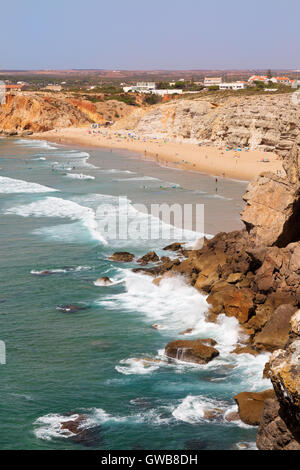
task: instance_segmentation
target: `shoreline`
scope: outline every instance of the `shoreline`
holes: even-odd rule
[[[45,140],[63,145],[70,145],[74,144],[87,147],[126,150],[136,153],[138,158],[151,160],[166,167],[201,173],[216,177],[220,177],[242,181],[249,181],[265,171],[278,172],[283,172],[282,162],[275,153],[246,150],[238,151],[210,146],[201,146],[189,143],[172,142],[152,137],[133,138],[129,132],[126,133],[103,128],[94,132],[88,127],[74,128],[53,129],[46,132],[33,134],[29,138],[34,139]]]

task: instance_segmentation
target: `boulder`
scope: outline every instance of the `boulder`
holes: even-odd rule
[[[101,427],[97,424],[92,425],[88,423],[89,419],[88,415],[78,415],[78,417],[74,420],[65,421],[61,422],[60,427],[62,431],[67,430],[73,434],[68,437],[69,440],[87,447],[96,446],[100,444],[101,438]]]
[[[254,341],[254,346],[259,350],[275,351],[273,350],[284,348],[287,342],[289,337],[290,321],[297,308],[290,304],[283,304],[276,309],[269,320],[260,332],[255,336]]]
[[[187,362],[192,362],[200,364],[204,364],[209,362],[213,359],[219,355],[219,351],[212,346],[207,344],[216,344],[216,342],[210,338],[208,339],[186,340],[178,340],[168,343],[165,349],[166,356],[176,359]]]
[[[259,424],[263,409],[265,400],[268,398],[274,398],[275,394],[273,389],[262,392],[256,392],[258,393],[250,392],[243,392],[238,394],[234,398],[238,405],[238,412],[241,420],[246,424],[255,426]]]
[[[247,322],[249,318],[253,311],[253,303],[254,293],[250,289],[244,288],[240,289],[234,286],[232,286],[222,290],[215,292],[208,296],[207,301],[211,306],[211,310],[213,314],[217,315],[224,312],[230,317],[233,316],[237,318],[241,324]]]
[[[182,250],[182,245],[183,247],[184,243],[175,242],[163,248],[164,251],[178,251]]]
[[[96,280],[94,283],[95,286],[107,286],[112,284],[112,282],[109,277],[105,276],[103,277],[102,277]]]
[[[131,262],[133,261],[135,257],[133,254],[126,252],[117,252],[113,254],[109,259],[113,261],[124,262]]]
[[[227,413],[226,413],[224,417],[225,421],[230,422],[239,421],[240,419],[239,413],[237,412],[229,412]]]
[[[153,251],[151,251],[144,255],[143,257],[139,258],[137,262],[141,264],[142,265],[146,265],[150,262],[154,263],[159,261],[159,258],[157,254]]]

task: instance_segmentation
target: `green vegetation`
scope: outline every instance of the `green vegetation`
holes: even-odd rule
[[[155,94],[151,94],[146,96],[145,101],[147,104],[152,105],[160,103],[162,100],[161,96]]]

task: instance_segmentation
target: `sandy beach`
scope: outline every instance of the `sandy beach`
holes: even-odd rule
[[[157,161],[157,163],[172,167],[193,171],[197,171],[208,174],[223,177],[249,181],[263,172],[270,171],[283,173],[282,163],[278,156],[274,153],[242,149],[238,150],[229,150],[225,148],[202,146],[195,144],[171,141],[170,139],[164,139],[139,135],[133,133],[103,128],[93,131],[90,127],[71,128],[54,129],[53,130],[32,135],[33,139],[42,139],[63,144],[77,144],[86,146],[124,149],[139,153],[142,158],[147,158]]]

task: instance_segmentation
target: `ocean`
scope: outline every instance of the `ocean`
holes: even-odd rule
[[[221,315],[217,324],[204,321],[208,308],[205,296],[186,284],[183,279],[166,278],[159,287],[154,285],[151,277],[131,272],[137,262],[123,264],[110,261],[109,256],[116,251],[128,251],[138,257],[154,249],[159,256],[175,254],[163,252],[163,247],[177,240],[128,238],[122,239],[107,237],[99,228],[97,213],[105,205],[109,208],[107,217],[115,217],[124,206],[119,207],[119,195],[124,199],[132,221],[143,227],[150,217],[135,208],[133,204],[205,204],[205,233],[209,235],[240,228],[239,214],[246,183],[219,179],[217,183],[213,177],[159,166],[152,161],[143,161],[133,154],[121,150],[73,148],[41,141],[9,138],[0,138],[0,166],[1,260],[0,283],[0,339],[6,345],[6,364],[0,364],[1,383],[0,412],[0,449],[85,449],[85,444],[72,441],[69,433],[61,429],[61,423],[82,414],[88,417],[86,427],[96,430],[89,448],[110,450],[125,449],[183,450],[202,449],[255,449],[256,428],[244,424],[240,421],[226,422],[225,414],[237,409],[232,396],[243,391],[260,391],[270,387],[270,382],[261,376],[268,355],[253,356],[230,354],[238,340],[239,328],[236,320]],[[168,361],[164,354],[164,347],[171,340],[182,338],[179,333],[188,328],[194,328],[193,333],[183,338],[190,339],[211,337],[217,340],[220,356],[206,365],[189,364],[178,360]],[[201,235],[191,231],[185,233],[188,246],[192,246]],[[80,311],[66,313],[56,307],[70,304],[80,306]],[[108,286],[98,286],[93,283],[102,276],[108,276],[113,282]],[[215,416],[207,418],[206,410],[219,410]],[[160,324],[160,329],[153,328],[152,324]]]

